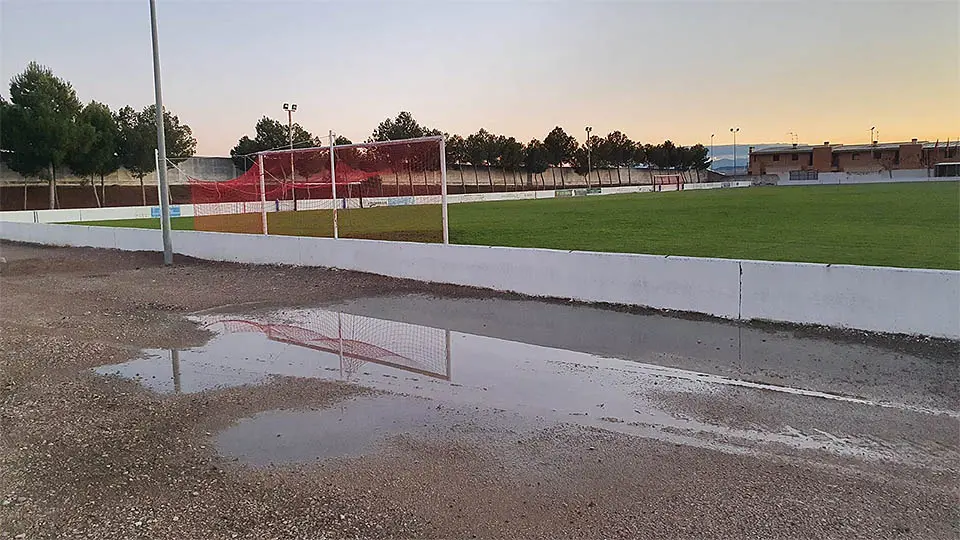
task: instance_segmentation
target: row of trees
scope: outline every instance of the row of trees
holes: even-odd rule
[[[419,124],[409,112],[402,112],[394,119],[389,118],[380,123],[368,139],[369,143],[441,135],[446,137],[447,163],[454,166],[472,164],[476,175],[478,167],[486,167],[488,181],[492,184],[491,168],[499,168],[511,173],[524,172],[540,175],[552,167],[559,168],[570,165],[580,176],[594,170],[599,175],[600,170],[615,168],[619,179],[625,167],[628,180],[632,168],[639,166],[680,170],[706,170],[709,164],[707,148],[700,144],[689,147],[679,146],[668,140],[661,144],[654,145],[635,142],[618,130],[601,137],[594,135],[582,144],[560,127],[556,127],[541,141],[536,138],[525,144],[514,137],[494,134],[484,129],[466,137],[448,134]],[[290,144],[288,127],[273,119],[264,116],[257,124],[255,137],[243,136],[231,152],[234,162],[244,171],[252,165],[252,155],[263,150],[287,148]],[[319,146],[326,143],[297,124],[293,124],[293,144],[296,148]],[[338,136],[335,144],[351,144],[348,139]],[[561,169],[560,184],[565,183]]]
[[[689,147],[679,146],[668,140],[661,144],[654,145],[635,142],[620,131],[613,131],[604,137],[593,135],[582,144],[557,125],[542,141],[534,139],[525,144],[512,137],[494,134],[484,129],[466,137],[445,134],[446,142],[447,162],[454,165],[471,165],[475,167],[486,167],[489,182],[491,167],[500,168],[508,172],[524,171],[531,174],[542,174],[551,167],[558,168],[570,165],[580,176],[595,170],[599,176],[599,170],[615,168],[621,181],[621,168],[626,168],[629,183],[632,168],[639,166],[680,170],[705,170],[709,167],[708,149],[700,144]],[[426,128],[418,124],[409,112],[401,112],[396,119],[387,119],[375,129],[370,139],[374,141],[391,140],[442,134],[439,130]],[[560,183],[565,183],[561,168]],[[551,174],[557,175],[555,168]]]
[[[156,109],[154,104],[138,111],[128,105],[114,112],[105,104],[93,100],[84,106],[70,83],[56,76],[50,69],[32,61],[24,71],[10,81],[10,102],[0,97],[0,139],[3,145],[1,157],[8,167],[26,177],[47,180],[49,187],[50,208],[57,207],[56,182],[65,167],[91,184],[99,206],[104,202],[104,178],[123,167],[139,179],[144,203],[147,195],[142,178],[155,170],[155,150],[157,146]],[[167,153],[175,163],[194,154],[196,142],[188,125],[182,124],[174,114],[164,111],[164,124]],[[96,188],[95,177],[100,179],[100,193]]]

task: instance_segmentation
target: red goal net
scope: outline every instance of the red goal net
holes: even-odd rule
[[[441,167],[443,142],[441,136],[416,139],[334,146],[332,161],[330,147],[324,147],[263,152],[251,157],[251,166],[243,175],[229,181],[207,181],[189,177],[194,214],[194,229],[206,231],[314,236],[337,236],[358,238],[442,242],[443,230],[441,207],[445,175]],[[420,206],[399,211],[385,207]]]

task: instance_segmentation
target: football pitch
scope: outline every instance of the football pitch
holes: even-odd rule
[[[960,185],[956,182],[931,183],[749,188],[453,204],[449,205],[451,243],[633,253],[947,269],[960,269]],[[440,208],[436,205],[369,208],[339,212],[340,234],[344,237],[425,241],[440,241]],[[271,233],[332,237],[330,210],[270,213],[268,227]],[[173,229],[256,230],[259,214],[232,216],[172,218]],[[135,219],[83,223],[89,225],[158,228],[159,219]]]

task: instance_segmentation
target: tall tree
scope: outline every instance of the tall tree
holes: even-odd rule
[[[459,135],[447,136],[445,143],[446,160],[448,166],[453,165],[458,169],[460,175],[461,185],[463,188],[464,182],[462,164],[466,159],[466,155],[465,151],[466,145],[465,140]]]
[[[10,152],[4,159],[10,168],[26,177],[42,178],[48,181],[50,208],[56,208],[56,178],[58,169],[62,166],[71,147],[76,141],[76,118],[81,109],[81,104],[70,83],[55,76],[51,69],[31,61],[25,70],[11,79],[10,87],[10,103],[3,106],[3,115],[0,126],[4,149]]]
[[[435,129],[431,129],[421,125],[415,120],[410,112],[401,111],[395,119],[388,118],[381,122],[373,132],[370,138],[370,142],[376,142],[414,138],[437,135],[441,135],[441,132]]]
[[[81,177],[90,179],[98,206],[103,206],[104,176],[113,173],[119,168],[120,134],[116,119],[107,105],[92,100],[77,116],[77,137],[66,163],[74,173]],[[97,175],[100,177],[101,195],[97,195],[96,184],[92,178]]]
[[[155,154],[157,147],[157,133],[155,111],[155,105],[151,105],[138,112],[128,106],[119,110],[116,117],[120,133],[120,162],[133,175],[139,179],[143,203],[146,206],[146,194],[143,178],[156,169]],[[166,152],[170,161],[177,164],[195,153],[196,141],[189,126],[180,123],[179,118],[168,111],[163,113]]]
[[[524,151],[523,144],[518,141],[513,137],[506,137],[501,135],[497,137],[496,146],[496,164],[503,170],[505,187],[506,187],[506,175],[509,171],[514,178],[514,185],[516,185],[516,172],[522,167],[524,156]]]
[[[289,148],[292,134],[293,148],[307,148],[323,145],[324,141],[310,133],[297,123],[290,126],[275,119],[264,116],[255,125],[255,134],[253,139],[246,135],[242,137],[231,151],[231,156],[238,170],[246,171],[253,165],[254,161],[252,155],[263,151]],[[338,136],[335,140],[335,144],[345,144],[338,141],[349,140]]]
[[[606,136],[604,143],[610,164],[617,168],[618,184],[622,184],[622,180],[620,168],[627,167],[628,173],[628,183],[631,181],[630,176],[630,170],[634,164],[635,148],[635,143],[629,139],[626,135],[619,131],[613,131]]]
[[[562,167],[566,163],[570,163],[578,146],[577,140],[573,136],[569,135],[560,127],[556,126],[546,137],[543,142],[546,148],[549,162],[554,167]],[[565,185],[563,174],[563,169],[561,168],[561,186]],[[556,183],[555,172],[554,174],[554,186]]]
[[[498,153],[496,137],[484,129],[480,129],[478,132],[467,137],[465,141],[465,151],[467,159],[474,168],[476,174],[477,167],[482,166],[486,166],[488,175],[488,182],[492,189],[493,185],[492,176],[490,170],[490,166],[497,158]]]
[[[541,186],[544,186],[543,174],[550,166],[547,147],[539,140],[533,138],[526,146],[524,150],[524,168],[533,180],[533,175],[539,174],[541,178]]]

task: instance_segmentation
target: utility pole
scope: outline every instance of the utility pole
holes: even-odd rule
[[[166,173],[166,155],[164,125],[164,111],[162,102],[161,79],[161,74],[158,44],[158,30],[155,0],[149,0],[151,20],[154,77],[155,85],[155,100],[158,147],[158,161],[160,165],[157,172],[160,192],[161,228],[163,247],[163,257],[165,265],[171,265],[173,261],[170,218],[169,195]]]

